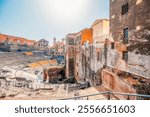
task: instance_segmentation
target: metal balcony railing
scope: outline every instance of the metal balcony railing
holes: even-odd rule
[[[127,96],[127,100],[130,100],[131,95],[132,96],[137,97],[135,98],[141,97],[148,100],[150,99],[150,95],[137,94],[123,93],[115,92],[107,91],[105,92],[101,92],[87,95],[80,96],[76,96],[68,98],[60,99],[58,100],[79,100],[83,98],[86,98],[86,100],[89,100],[90,97],[101,95],[106,95],[106,99],[109,100],[111,100],[112,96],[114,96],[115,94],[115,96],[119,95],[123,96]]]

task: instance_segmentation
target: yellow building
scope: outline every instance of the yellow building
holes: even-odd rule
[[[109,39],[109,20],[107,19],[99,19],[95,21],[91,27],[93,30],[93,43],[99,43],[105,41],[105,39]]]

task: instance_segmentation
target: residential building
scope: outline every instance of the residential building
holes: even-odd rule
[[[47,54],[52,56],[53,58],[55,55],[56,51],[54,47],[55,46],[49,46],[48,49]]]
[[[148,0],[110,0],[110,21],[111,19],[110,26],[110,33],[114,39],[116,41],[123,42],[121,43],[127,44],[131,42],[136,41],[142,44],[141,41],[148,40],[146,32],[148,32],[150,25],[150,15],[149,10],[150,12],[149,4],[150,6],[150,1]]]
[[[70,34],[68,34],[65,38],[65,40],[66,44],[65,42],[66,48],[66,78],[73,78],[74,76],[74,71],[75,57],[75,40],[76,34],[74,33]]]
[[[110,0],[110,33],[115,41],[114,50],[117,50],[118,54],[120,58],[120,65],[118,61],[118,68],[130,73],[133,73],[146,78],[150,78],[150,70],[148,65],[150,63],[150,59],[148,59],[150,56],[150,48],[149,50],[150,44],[149,34],[150,28],[150,17],[149,10],[150,12],[149,4],[150,6],[150,1],[146,0],[122,0],[124,1],[116,0]]]
[[[150,34],[150,15],[149,13],[150,9],[149,4],[150,6],[150,1],[146,0],[110,0],[110,31],[106,39],[105,34],[98,35],[102,31],[94,26],[98,25],[97,22],[92,26],[93,30],[93,35],[94,45],[87,45],[76,46],[77,53],[75,59],[75,77],[79,83],[83,83],[90,82],[90,85],[94,86],[97,89],[101,91],[101,87],[108,90],[115,92],[128,93],[150,94],[150,47],[150,38],[149,40]],[[137,99],[137,97],[131,97],[114,95],[119,99]],[[82,34],[78,33],[76,39],[78,39],[77,43],[82,40]],[[105,38],[99,38],[100,36]],[[97,40],[98,37],[98,42]]]
[[[75,50],[76,48],[75,61],[75,77],[78,82],[83,83],[89,82],[92,84],[99,84],[99,82],[95,83],[95,81],[97,80],[91,80],[96,74],[99,70],[100,69],[102,69],[104,64],[103,65],[102,58],[104,58],[101,53],[101,52],[105,51],[101,48],[103,47],[105,43],[105,39],[109,38],[109,20],[103,19],[105,20],[97,20],[95,21],[90,29],[84,29],[80,31],[80,32],[76,34],[76,40],[75,38],[76,43]],[[96,78],[98,79],[97,81],[100,79]],[[95,44],[94,41],[96,42]],[[96,41],[94,40],[98,40]],[[104,27],[105,26],[107,27]],[[103,37],[104,36],[106,37]]]
[[[110,39],[109,36],[109,20],[107,19],[99,19],[97,20],[93,23],[91,27],[93,31],[93,42],[94,44],[98,43],[106,41],[104,40],[106,39]]]
[[[48,49],[48,54],[54,56],[52,57],[61,56],[65,56],[65,48],[64,39],[61,40],[63,41],[60,41],[56,42],[56,38],[54,38],[53,45],[49,46]]]
[[[77,33],[75,37],[75,59],[74,70],[74,74],[75,78],[78,82],[82,82],[83,78],[82,80],[82,75],[81,70],[82,72],[81,68],[83,68],[80,66],[83,66],[79,63],[82,63],[79,61],[83,60],[80,58],[82,57],[81,54],[82,46],[81,39],[83,43],[81,31]]]
[[[25,38],[12,36],[3,34],[0,34],[0,50],[3,51],[27,51],[34,50],[36,46],[37,42],[33,40],[29,40]]]
[[[86,28],[82,30],[81,33],[81,45],[88,44],[93,44],[93,40],[92,35],[93,37],[93,32],[91,28],[89,29]]]
[[[50,42],[44,39],[42,39],[38,41],[38,47],[40,48],[37,48],[41,51],[47,51],[49,43]]]
[[[54,47],[56,51],[55,55],[58,56],[65,56],[65,46],[64,39],[60,40],[62,41],[57,41],[56,43],[56,38],[54,38],[53,47]]]
[[[64,64],[65,62],[64,63],[65,57],[65,46],[64,39],[63,39],[60,41],[56,41],[56,38],[54,38],[53,45],[48,47],[48,49],[47,54],[51,56],[53,58],[57,59],[59,65],[60,64]]]
[[[83,50],[83,46],[88,47],[88,46],[93,44],[93,30],[91,28],[89,29],[86,28],[80,31],[81,32],[76,33],[75,40],[75,59],[74,70],[74,74],[75,78],[78,82],[82,83],[86,82],[87,78],[83,77],[87,75],[86,74],[87,73],[89,72],[87,71],[86,70],[87,70],[86,67],[82,67],[85,65],[82,64],[85,59],[83,59],[85,55],[81,52],[85,52]],[[85,74],[85,72],[86,71],[86,72]]]
[[[149,96],[150,89],[149,91],[150,81],[150,47],[150,38],[149,40],[150,34],[150,15],[149,13],[150,9],[149,4],[150,6],[150,1],[148,0],[110,0],[110,34],[114,41],[113,43],[107,42],[106,48],[107,46],[107,58],[106,63],[107,69],[103,70],[102,73],[102,83],[105,88],[112,91],[117,92],[131,93],[148,94]],[[118,96],[119,99],[124,99],[127,97],[122,96]]]

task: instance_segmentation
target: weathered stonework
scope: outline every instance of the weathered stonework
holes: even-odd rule
[[[112,58],[110,59],[108,59],[107,62],[107,66],[112,67],[110,68],[120,69],[120,70],[135,74],[145,78],[148,78],[149,80],[150,76],[150,56],[143,55],[139,54],[137,55],[136,53],[132,52],[128,52],[128,59],[127,63],[124,59],[123,61],[122,54],[122,52],[118,51],[115,49],[111,49],[110,45],[109,47],[108,45],[108,58]]]
[[[116,92],[133,93],[149,94],[150,84],[150,12],[149,14],[150,8],[150,0],[110,0],[110,33],[109,37],[103,36],[105,37],[98,37],[99,43],[81,45],[80,41],[82,41],[80,32],[76,36],[81,38],[76,38],[77,42],[75,46],[74,66],[75,78],[79,83],[85,83],[89,82],[91,86],[96,86],[94,87],[102,86],[109,90]],[[128,11],[124,14],[122,10],[122,6],[128,2]],[[127,99],[127,96],[117,96],[117,98],[122,99]],[[136,99],[136,97],[130,97],[130,99]],[[93,30],[93,35],[97,32]],[[141,91],[143,87],[144,91]]]
[[[119,41],[121,44],[123,41],[124,36],[123,33],[123,29],[128,28],[129,32],[129,40],[128,51],[133,52],[137,53],[135,54],[150,55],[150,12],[149,14],[150,8],[150,1],[148,0],[110,0],[110,32],[112,36],[115,41]],[[123,15],[121,14],[122,6],[123,5],[128,2],[129,6],[128,11],[127,13]]]
[[[106,63],[105,60],[106,60],[106,56],[104,47],[104,43],[100,44],[92,45],[84,46],[86,45],[81,46],[81,45],[77,48],[81,48],[80,49],[77,53],[75,58],[77,59],[75,59],[78,63],[78,67],[76,64],[75,66],[75,70],[76,74],[78,71],[78,75],[75,76],[75,78],[76,78],[78,82],[83,83],[90,82],[91,85],[96,86],[101,84],[101,71]],[[78,60],[80,61],[77,61]]]
[[[75,57],[75,34],[68,34],[65,39],[66,43],[66,71],[65,69],[66,73],[66,78],[73,78],[74,76],[74,71]]]
[[[122,59],[122,52],[120,48],[121,45],[119,45],[115,43],[115,47],[118,46],[118,49],[112,49],[111,46],[111,42],[107,40],[104,43],[91,45],[85,46],[86,45],[80,46],[79,45],[80,51],[78,51],[75,57],[76,59],[74,60],[80,60],[74,62],[78,62],[78,69],[75,63],[75,71],[78,72],[78,75],[75,75],[76,80],[80,83],[84,83],[89,82],[91,86],[97,87],[98,86],[102,86],[109,90],[116,92],[133,93],[137,93],[141,92],[142,94],[147,94],[148,90],[148,88],[146,88],[144,92],[142,92],[141,87],[149,87],[149,84],[144,83],[133,85],[132,82],[126,82],[126,79],[130,78],[129,79],[130,81],[134,81],[134,78],[138,78],[137,79],[142,81],[146,80],[150,83],[149,77],[150,79],[150,56],[142,55],[137,55],[134,53],[130,52],[128,53],[129,57],[127,62]],[[117,98],[122,99],[127,99],[127,97],[125,96],[117,96]],[[119,74],[123,74],[133,74],[128,76],[124,75],[120,76]],[[130,97],[130,99],[137,99],[134,97]],[[123,50],[125,49],[127,48],[123,48]]]

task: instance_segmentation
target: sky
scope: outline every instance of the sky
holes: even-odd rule
[[[21,37],[22,37],[33,40],[38,40],[43,39],[43,38],[47,40],[52,44],[54,36],[55,37],[59,40],[66,37],[65,36],[69,33],[75,33],[85,28],[89,28],[96,19],[110,18],[109,17],[109,0],[0,0],[0,33],[5,34]]]

